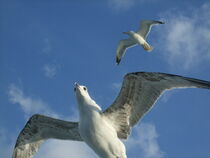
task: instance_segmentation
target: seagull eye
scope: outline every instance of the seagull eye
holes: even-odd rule
[[[86,91],[88,89],[85,87],[82,88]]]

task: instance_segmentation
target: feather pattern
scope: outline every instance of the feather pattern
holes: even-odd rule
[[[35,114],[29,120],[26,124],[25,126],[18,136],[12,158],[32,158],[33,156],[37,151],[40,145],[46,140],[50,138],[63,139],[82,141],[82,139],[80,136],[78,129],[78,123],[76,122],[70,122],[52,118],[43,115]]]
[[[104,115],[113,122],[113,125],[118,133],[118,137],[122,139],[127,139],[128,135],[129,137],[131,127],[135,125],[153,106],[162,93],[166,90],[177,88],[203,88],[210,89],[210,82],[181,76],[162,73],[148,72],[138,72],[134,73],[130,73],[125,76],[119,95],[110,107],[104,111]]]
[[[130,47],[135,46],[137,43],[133,40],[130,38],[121,40],[120,39],[117,49],[116,53],[117,51],[116,56],[116,63],[119,64],[121,60],[121,59],[124,55],[127,48],[128,49]]]

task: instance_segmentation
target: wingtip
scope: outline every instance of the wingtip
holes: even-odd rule
[[[159,24],[165,24],[165,22],[164,21],[154,20],[140,20],[140,24],[141,23],[145,21],[152,21]]]
[[[165,22],[164,21],[154,20],[155,23],[160,24],[165,24]]]
[[[166,23],[162,21],[158,21],[160,25],[161,24],[165,24]]]
[[[122,59],[116,58],[116,65],[119,65],[121,60]]]

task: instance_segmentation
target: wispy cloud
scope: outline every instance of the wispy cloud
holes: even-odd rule
[[[45,64],[43,68],[45,76],[49,78],[51,78],[55,77],[56,74],[58,69],[60,68],[60,66],[55,64],[46,64],[46,66]]]
[[[165,13],[161,15],[166,22],[164,29],[159,29],[161,40],[158,44],[160,49],[168,63],[173,67],[180,68],[180,69],[189,70],[202,63],[206,61],[209,62],[210,60],[210,17],[210,4],[205,4],[198,9],[190,9],[191,14],[186,14],[182,12],[176,11],[178,10]]]
[[[39,113],[46,114],[51,116],[58,117],[58,115],[51,110],[45,102],[44,102],[39,98],[33,98],[24,94],[23,90],[17,86],[13,84],[12,83],[9,87],[8,96],[9,94],[9,100],[11,103],[19,105],[23,111],[25,113],[26,117],[33,115],[31,114]]]
[[[68,141],[54,140],[50,140],[43,144],[39,151],[36,155],[35,158],[41,158],[39,157],[50,158],[59,158],[57,157],[67,158],[71,157],[78,158],[97,158],[97,157],[93,151],[83,142]]]
[[[126,144],[129,149],[132,148],[140,148],[138,157],[149,158],[163,158],[164,156],[164,152],[161,150],[157,140],[158,136],[156,129],[154,124],[148,123],[144,123],[142,122],[141,124],[133,129],[134,134],[133,136],[129,138],[128,142]]]

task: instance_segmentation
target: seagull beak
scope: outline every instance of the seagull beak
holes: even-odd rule
[[[128,34],[128,32],[121,32],[124,34]]]
[[[74,91],[76,91],[76,90],[79,86],[79,85],[76,81],[75,84]]]

